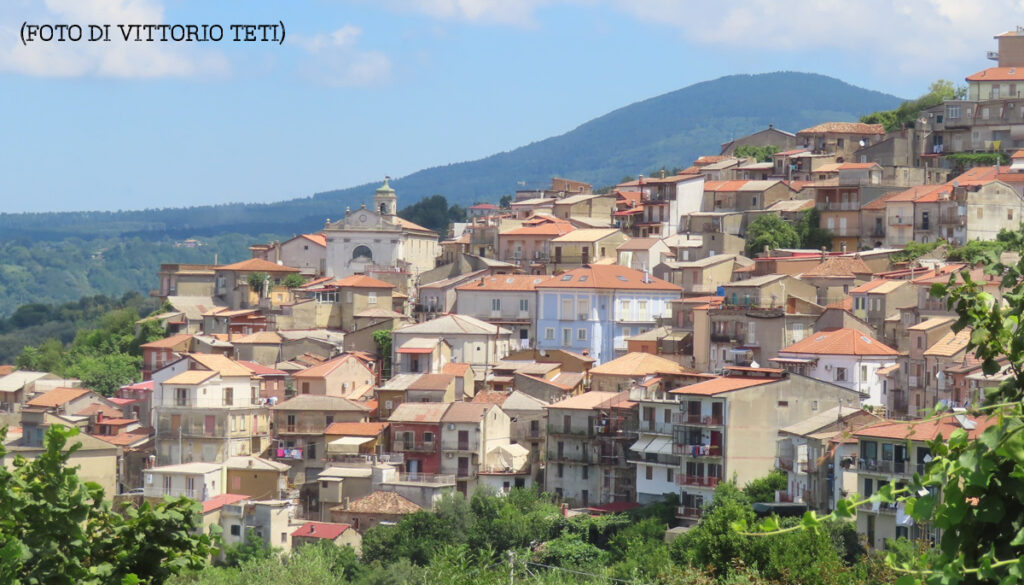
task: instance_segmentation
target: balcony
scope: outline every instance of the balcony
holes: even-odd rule
[[[900,461],[870,460],[860,459],[858,462],[858,470],[867,472],[886,475],[898,475],[911,476],[916,473],[923,474],[926,467],[925,463],[914,464],[909,461]]]
[[[684,412],[674,412],[672,415],[672,422],[677,425],[696,426],[723,426],[723,420],[721,416],[695,415]]]
[[[410,483],[420,484],[447,485],[454,485],[456,477],[450,474],[439,474],[412,472],[398,472],[395,479],[383,483],[387,484]]]
[[[434,441],[399,441],[393,445],[393,449],[398,452],[435,452],[437,443]]]
[[[888,221],[888,225],[900,227],[908,227],[912,226],[912,218],[900,216],[889,216]]]
[[[595,464],[599,463],[599,457],[588,451],[587,452],[569,453],[564,451],[560,453],[549,451],[547,457],[549,462],[565,462],[576,463]]]
[[[191,489],[185,488],[165,488],[161,486],[150,486],[144,488],[143,495],[148,498],[160,498],[166,496],[174,498],[183,496],[190,499],[198,500],[202,500],[202,488],[195,488]]]
[[[690,445],[678,443],[673,443],[673,454],[693,458],[716,457],[721,457],[721,447],[718,445],[701,445],[703,444]]]
[[[964,225],[965,221],[965,217],[961,215],[952,213],[945,213],[939,215],[938,219],[938,223],[942,225],[950,225],[959,226]]]
[[[718,477],[678,474],[676,477],[676,484],[680,486],[700,487],[713,488],[722,480]]]
[[[794,471],[794,461],[792,458],[788,458],[778,457],[776,460],[776,468],[781,470],[790,471],[790,472]]]
[[[314,423],[302,422],[290,424],[281,424],[278,422],[277,426],[279,434],[296,434],[319,435],[323,435],[326,426],[326,422],[320,423]]]
[[[702,509],[696,507],[679,506],[677,509],[677,517],[687,519],[694,519],[696,520],[702,518]]]
[[[458,468],[456,475],[456,479],[469,479],[477,477],[477,470],[474,468]]]
[[[549,425],[547,432],[549,436],[564,436],[587,437],[594,437],[594,429],[588,428],[571,427],[567,429],[562,425]]]

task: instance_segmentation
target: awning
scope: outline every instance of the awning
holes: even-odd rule
[[[648,453],[655,453],[667,455],[672,455],[672,445],[670,439],[663,437],[655,437],[645,451]]]
[[[769,360],[769,361],[781,363],[809,364],[815,363],[818,360],[814,359],[802,358],[790,358],[776,357]]]
[[[373,440],[375,437],[343,437],[329,442],[327,446],[328,453],[347,454],[358,454],[362,445]]]
[[[642,438],[628,448],[630,450],[640,452],[645,452],[652,441],[652,439]]]
[[[396,353],[407,354],[430,354],[433,350],[430,348],[399,348]]]

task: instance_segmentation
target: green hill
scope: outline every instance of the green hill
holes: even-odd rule
[[[779,72],[755,75],[735,75],[704,82],[629,105],[585,123],[567,133],[478,160],[425,169],[392,181],[404,206],[436,193],[444,194],[450,202],[465,205],[480,200],[493,201],[515,190],[520,182],[533,186],[548,184],[553,175],[586,181],[598,186],[613,184],[625,175],[633,175],[663,167],[684,167],[701,154],[718,154],[722,142],[765,128],[770,124],[793,132],[826,121],[852,121],[864,114],[899,106],[900,98],[860,88],[826,76],[805,73]],[[369,200],[376,185],[368,184],[270,204],[236,204],[183,208],[109,212],[65,212],[0,215],[0,239],[59,240],[69,236],[86,237],[128,235],[149,239],[225,233],[294,233],[318,229],[326,218],[339,218],[347,205]]]

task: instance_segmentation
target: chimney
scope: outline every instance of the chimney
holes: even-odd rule
[[[847,244],[844,240],[842,243],[841,241],[841,253],[845,254],[847,251]]]
[[[315,524],[311,524],[310,527],[310,534],[314,534],[315,532]]]
[[[821,247],[821,251],[820,262],[824,263],[823,262],[826,260],[827,254],[825,245]]]

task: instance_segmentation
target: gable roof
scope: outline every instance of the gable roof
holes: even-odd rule
[[[763,378],[740,376],[722,376],[705,381],[668,391],[673,394],[696,395],[709,396],[777,382],[782,378]]]
[[[810,335],[804,339],[780,350],[780,353],[793,353],[823,355],[854,355],[877,356],[890,356],[895,357],[899,355],[898,351],[873,338],[866,335],[857,330],[845,328],[820,331]]]
[[[481,421],[486,414],[494,405],[492,404],[473,402],[456,402],[451,405],[442,417],[442,422],[473,423],[477,423]]]
[[[958,332],[950,331],[923,353],[924,356],[930,356],[951,357],[964,350],[967,346],[970,340],[972,329],[966,328]]]
[[[671,373],[686,373],[690,370],[673,361],[652,354],[637,352],[630,352],[618,358],[595,367],[590,370],[591,375],[598,374],[628,376],[642,376],[658,372]]]
[[[164,386],[183,385],[198,385],[214,377],[219,375],[217,371],[203,370],[187,370],[166,380],[162,383]]]
[[[226,493],[228,494],[220,494],[202,502],[203,515],[217,510],[227,505],[231,505],[249,499],[250,497],[246,495],[234,494]]]
[[[240,338],[236,338],[232,340],[232,344],[279,344],[284,340],[278,333],[271,331],[263,331],[246,335]]]
[[[306,394],[299,394],[274,406],[273,410],[290,410],[313,411],[317,410],[330,411],[344,411],[365,412],[369,411],[366,407],[358,403],[343,397],[322,395]]]
[[[608,402],[620,394],[615,392],[590,391],[581,394],[569,397],[557,402],[551,404],[547,407],[551,409],[574,410],[593,410]]]
[[[434,391],[441,390],[445,390],[455,381],[456,376],[451,374],[437,373],[425,373],[418,376],[407,388],[407,390]]]
[[[508,330],[467,315],[455,314],[447,314],[431,320],[416,324],[411,324],[395,329],[392,333],[436,334],[487,334],[491,335],[503,333],[508,333]]]
[[[331,374],[339,367],[348,361],[353,360],[360,365],[369,370],[362,361],[351,354],[346,353],[293,374],[293,377],[300,378],[322,378]]]
[[[57,407],[72,401],[85,395],[92,391],[85,388],[79,388],[57,387],[27,402],[27,406],[50,407]]]
[[[398,216],[394,216],[394,220],[398,226],[406,230],[425,232],[431,234],[438,235],[434,231]]]
[[[797,132],[797,135],[806,134],[838,133],[851,134],[872,134],[885,135],[885,130],[883,124],[868,124],[857,122],[826,122]]]
[[[339,287],[352,287],[375,288],[395,288],[395,285],[374,278],[363,274],[355,274],[330,282],[329,285]]]
[[[813,268],[804,273],[801,277],[851,278],[857,275],[872,274],[873,272],[861,258],[857,256],[829,256],[825,261],[820,263]]]
[[[552,277],[544,275],[522,275],[500,274],[499,275],[487,276],[456,287],[456,291],[531,291],[535,290],[536,285]]]
[[[676,285],[655,277],[648,275],[646,280],[643,272],[619,265],[602,265],[592,264],[570,270],[536,285],[536,288],[575,288],[598,289],[655,290],[674,292],[682,292],[682,288]]]
[[[347,524],[343,524],[311,521],[303,525],[291,534],[292,538],[299,537],[314,538],[330,540],[334,540],[352,527]]]
[[[875,279],[850,290],[849,293],[860,293],[887,294],[909,283],[904,280],[882,279]]]
[[[252,374],[248,368],[223,355],[219,354],[191,353],[188,357],[204,367],[215,372],[219,372],[222,376],[251,376]]]
[[[887,421],[857,430],[853,435],[859,438],[874,438],[904,440],[929,441],[941,436],[948,439],[954,430],[963,429],[956,417],[944,417],[937,419],[925,419],[917,421]],[[967,430],[969,439],[975,439],[980,436],[983,431],[997,421],[999,417],[974,417],[965,415],[967,419],[976,423],[975,429]]]
[[[279,272],[297,273],[301,271],[297,268],[289,267],[259,258],[253,258],[243,261],[217,267],[215,270],[249,272]]]
[[[617,233],[622,233],[618,228],[588,228],[586,229],[577,229],[560,236],[552,239],[552,242],[561,243],[586,242],[594,242]]]
[[[385,514],[393,515],[404,514],[412,514],[422,508],[418,505],[393,491],[375,491],[366,496],[350,501],[347,507],[339,506],[331,509],[351,512]]]
[[[648,250],[662,241],[658,238],[633,238],[626,241],[616,249],[620,251],[641,251]]]
[[[1018,67],[991,67],[970,75],[965,78],[966,81],[988,81],[992,82],[1007,81],[1016,81],[1024,79],[1024,68]]]
[[[388,420],[390,422],[426,422],[439,423],[447,409],[452,404],[448,403],[410,403],[406,402],[399,405],[392,413]]]
[[[193,335],[184,333],[182,334],[177,334],[158,340],[140,345],[141,348],[148,349],[173,349],[183,343],[186,343],[184,350],[188,349],[187,342],[192,339]]]

